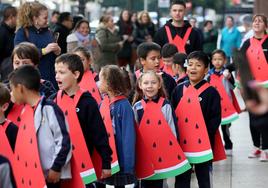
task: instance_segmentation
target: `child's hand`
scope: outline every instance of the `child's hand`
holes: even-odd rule
[[[223,72],[224,77],[228,79],[232,76],[231,75],[228,69],[225,69]]]
[[[57,172],[51,169],[50,169],[48,173],[47,180],[48,183],[55,183],[59,182],[61,174],[60,172]]]
[[[111,170],[109,169],[102,169],[102,172],[101,179],[103,179],[107,178],[111,176]]]

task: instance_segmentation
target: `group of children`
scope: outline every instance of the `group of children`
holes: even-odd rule
[[[129,185],[146,188],[163,188],[164,180],[171,177],[176,177],[175,187],[190,188],[191,175],[193,165],[200,187],[211,187],[212,161],[225,159],[225,153],[218,130],[222,122],[222,115],[228,110],[228,123],[235,119],[236,115],[227,102],[221,102],[228,100],[222,90],[211,86],[215,74],[220,76],[220,80],[225,80],[231,78],[227,71],[222,78],[226,57],[222,51],[216,51],[212,57],[212,62],[215,68],[210,74],[210,79],[204,79],[208,72],[209,62],[207,55],[200,51],[193,52],[189,55],[178,53],[176,46],[167,43],[163,48],[152,42],[141,43],[137,50],[138,59],[142,66],[136,73],[136,85],[134,98],[129,97],[131,89],[127,73],[116,65],[108,65],[102,68],[98,76],[90,67],[90,54],[86,49],[79,47],[71,53],[64,54],[58,57],[55,62],[56,80],[60,91],[56,91],[48,81],[42,80],[36,66],[38,62],[38,52],[35,46],[29,43],[21,43],[15,49],[12,56],[14,68],[6,85],[10,88],[10,92],[4,84],[0,84],[0,133],[1,137],[0,141],[5,147],[0,149],[0,153],[9,159],[17,187],[46,187],[50,188],[67,187],[103,187],[107,184],[119,188]],[[219,82],[217,88],[223,82]]]

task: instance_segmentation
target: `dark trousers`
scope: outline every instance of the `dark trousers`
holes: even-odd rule
[[[194,167],[196,175],[198,182],[199,188],[211,188],[212,180],[211,181],[212,169],[212,161],[208,161],[208,162],[201,163],[199,164],[195,164]],[[180,175],[176,176],[175,184],[175,188],[190,188],[191,177],[192,169],[191,169]]]
[[[221,125],[222,135],[223,133],[223,138],[225,145],[225,149],[231,149],[233,148],[233,144],[230,138],[230,132],[229,128],[231,127],[231,124],[227,124],[225,125]]]
[[[163,188],[163,180],[142,180],[141,183],[141,188]]]
[[[268,149],[268,122],[266,117],[264,116],[256,116],[250,113],[249,112],[250,126],[250,131],[254,147],[260,148],[264,150]]]
[[[98,183],[97,185],[96,183],[96,188],[105,188],[106,185],[104,184]],[[113,186],[116,188],[125,188],[125,186]],[[89,188],[93,188],[95,187],[91,187]],[[88,187],[87,186],[87,188],[88,188]]]
[[[47,183],[47,188],[60,188],[60,183]]]

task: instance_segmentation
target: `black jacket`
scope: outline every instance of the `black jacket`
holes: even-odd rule
[[[154,38],[154,42],[155,42],[161,46],[162,46],[167,43],[169,43],[166,31],[165,26],[168,26],[170,29],[173,40],[177,34],[178,35],[179,35],[182,39],[185,34],[188,28],[191,27],[191,26],[188,21],[184,21],[184,23],[183,27],[176,27],[172,25],[172,20],[170,20],[166,22],[166,24],[157,31]],[[190,43],[185,45],[187,46],[185,48],[187,54],[188,54],[194,51],[202,50],[202,46],[201,42],[200,35],[196,29],[194,28],[193,28],[189,37],[189,41]]]
[[[202,92],[199,96],[202,100],[200,100],[200,102],[202,113],[204,118],[208,133],[211,145],[214,146],[214,142],[215,134],[219,127],[221,122],[221,111],[220,96],[216,89],[214,87],[210,86],[207,89]],[[178,85],[174,90],[172,95],[172,99],[171,101],[175,111],[183,95],[183,88],[184,86],[189,87],[190,83],[189,81],[182,82],[184,83]],[[201,82],[194,86],[197,90],[198,89],[207,82],[203,79]],[[192,110],[190,109],[183,109],[186,110]],[[196,112],[193,112],[193,116],[194,114]]]
[[[13,28],[9,27],[6,23],[2,22],[0,26],[0,63],[7,57],[11,56],[14,47],[15,29],[16,28]]]
[[[61,49],[61,52],[62,54],[67,52],[67,43],[66,41],[67,37],[70,33],[70,29],[69,29],[63,25],[59,23],[57,23],[55,27],[54,33],[55,32],[59,32],[59,37],[57,42]]]

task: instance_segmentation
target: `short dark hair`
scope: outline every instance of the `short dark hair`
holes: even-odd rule
[[[56,10],[54,10],[51,15],[54,16],[56,13],[56,15],[60,15],[60,12]]]
[[[161,54],[163,58],[166,58],[173,57],[175,53],[176,54],[178,51],[178,50],[176,46],[173,44],[167,43],[162,47]]]
[[[211,55],[212,58],[214,56],[212,55],[218,54],[222,55],[225,60],[227,58],[226,54],[223,50],[219,49],[217,49],[213,51]]]
[[[156,43],[152,42],[143,42],[145,43],[141,43],[137,48],[137,54],[138,58],[141,58],[146,59],[147,56],[149,52],[153,51],[157,51],[161,52],[161,46]]]
[[[170,4],[170,8],[172,8],[173,5],[180,5],[184,6],[185,9],[186,7],[186,5],[185,1],[181,0],[172,0]]]
[[[9,76],[10,83],[15,86],[16,86],[19,84],[23,85],[24,86],[28,89],[34,91],[39,91],[40,86],[40,82],[41,78],[39,71],[34,66],[28,65],[24,65],[20,67],[12,72]]]
[[[180,65],[183,70],[186,71],[185,63],[187,62],[187,55],[183,53],[176,53],[173,57],[173,63],[176,64]]]
[[[191,59],[195,59],[201,61],[205,66],[207,68],[209,64],[209,59],[208,57],[204,52],[200,51],[193,51],[195,52],[191,52],[188,56],[187,59],[188,57],[188,61]]]
[[[55,64],[57,64],[62,63],[67,65],[69,70],[73,73],[76,71],[78,71],[80,74],[78,78],[77,79],[77,83],[79,83],[80,82],[82,78],[84,73],[84,69],[83,64],[81,59],[78,55],[69,53],[66,53],[56,58]]]
[[[69,12],[64,12],[60,13],[60,14],[58,18],[58,23],[63,23],[65,21],[69,20],[70,16],[71,18],[71,13]]]
[[[2,83],[0,83],[0,105],[2,105],[6,103],[9,103],[10,101],[10,97],[11,99],[10,93],[7,87]]]
[[[19,59],[30,59],[34,65],[38,65],[40,61],[40,58],[38,50],[36,46],[32,43],[26,42],[21,42],[23,43],[18,44],[14,49],[12,53],[11,58],[12,64],[13,62],[14,56],[17,55]]]
[[[5,8],[3,12],[3,21],[5,21],[11,16],[16,16],[17,14],[17,9],[16,8],[12,6],[9,6]]]
[[[230,16],[226,16],[226,19],[230,18],[232,21],[233,23],[234,21],[234,17],[229,15]]]
[[[209,23],[212,24],[213,24],[213,21],[209,20],[206,20],[204,23],[204,27],[206,27]]]

